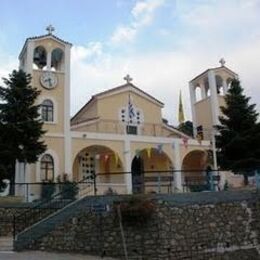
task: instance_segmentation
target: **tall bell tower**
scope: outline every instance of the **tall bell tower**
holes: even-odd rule
[[[55,181],[58,175],[65,173],[70,175],[72,173],[71,158],[70,114],[70,53],[72,44],[61,39],[54,35],[54,27],[50,25],[46,28],[48,34],[27,38],[19,56],[19,68],[32,75],[32,80],[31,85],[41,91],[37,101],[40,106],[40,110],[41,118],[44,123],[44,128],[47,132],[44,136],[44,140],[47,145],[47,150],[45,154],[41,156],[35,166],[31,166],[26,171],[26,177],[24,181],[36,182],[46,180],[51,180]]]
[[[193,131],[195,138],[199,133],[200,138],[207,140],[211,140],[214,130],[214,126],[219,124],[219,117],[221,113],[220,107],[225,105],[224,97],[227,92],[231,82],[233,79],[239,76],[234,72],[225,66],[225,61],[223,58],[219,61],[221,66],[214,68],[208,69],[190,81],[189,84],[190,95],[192,115],[193,125]]]

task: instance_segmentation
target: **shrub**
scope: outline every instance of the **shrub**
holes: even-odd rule
[[[68,179],[68,175],[64,173],[62,177],[60,176],[57,177],[57,180],[60,185],[59,184],[61,195],[62,198],[65,199],[75,200],[78,193],[79,187],[78,189],[77,183],[73,182]]]
[[[115,209],[117,210],[118,205],[120,208],[122,218],[122,222],[128,224],[135,224],[133,225],[139,224],[143,224],[147,222],[153,213],[156,207],[154,202],[150,199],[149,199],[142,197],[138,197],[134,196],[129,199],[129,200],[125,201],[115,204]]]
[[[55,186],[53,182],[54,181],[49,180],[47,181],[43,181],[42,186],[41,195],[41,199],[45,199],[47,200],[51,198],[55,191]]]

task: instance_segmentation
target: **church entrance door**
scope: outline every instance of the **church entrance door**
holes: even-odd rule
[[[144,193],[144,167],[142,158],[139,156],[140,157],[135,156],[132,162],[131,168],[132,178],[132,184],[133,194],[142,193]]]

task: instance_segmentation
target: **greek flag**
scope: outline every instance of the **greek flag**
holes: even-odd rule
[[[129,94],[128,108],[128,112],[129,118],[131,118],[135,117],[134,107],[132,103],[132,101],[130,96]]]

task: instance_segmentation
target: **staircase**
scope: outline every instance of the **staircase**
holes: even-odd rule
[[[66,199],[66,194],[62,193],[58,193],[54,195],[51,199],[44,201],[29,210],[18,216],[16,216],[13,224],[14,228],[14,232],[13,236],[15,238],[13,242],[14,250],[19,251],[27,247],[32,241],[37,239],[43,236],[55,228],[56,225],[64,223],[70,216],[78,213],[80,209],[83,200],[91,195],[93,191],[92,183],[87,182],[84,180],[73,185],[79,187],[77,191],[77,200]],[[68,189],[66,192],[71,193]]]
[[[13,250],[13,237],[8,236],[6,237],[0,237],[0,252],[12,252]]]
[[[75,217],[84,210],[84,212],[91,211],[94,205],[100,205],[100,197],[92,196],[86,196],[77,200],[52,214],[38,222],[29,227],[17,235],[14,241],[14,250],[19,251],[30,248],[30,243],[42,237],[50,232],[55,229],[56,226],[64,224],[69,219]],[[107,197],[109,198],[104,199],[104,205],[110,204],[112,201],[111,197]]]

